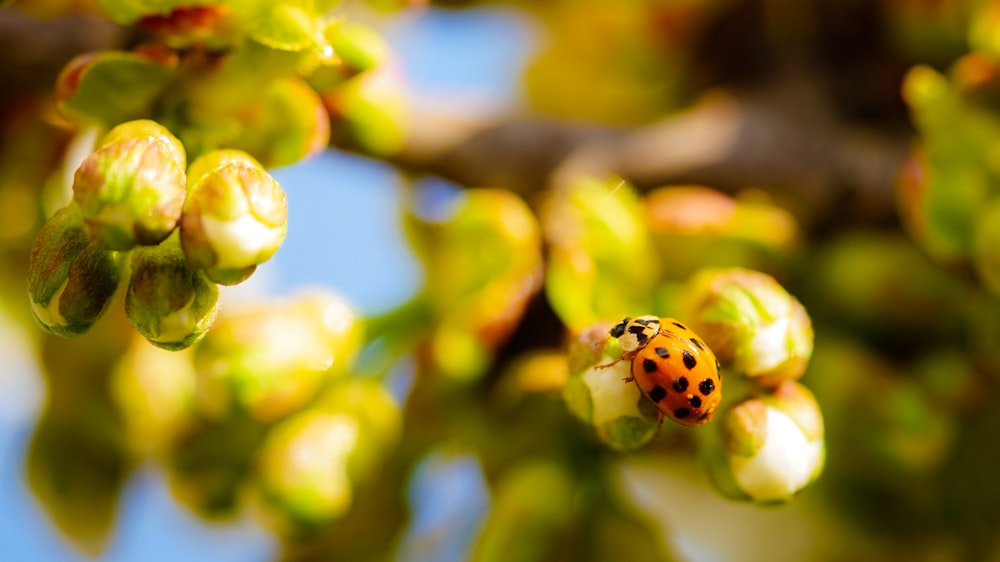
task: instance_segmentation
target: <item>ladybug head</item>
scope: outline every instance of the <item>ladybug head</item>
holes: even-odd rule
[[[610,336],[615,338],[619,338],[625,333],[626,327],[631,319],[629,317],[625,317],[622,321],[611,328],[610,332]]]

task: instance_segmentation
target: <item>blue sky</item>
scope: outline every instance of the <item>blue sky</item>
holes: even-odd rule
[[[421,271],[401,238],[396,219],[398,178],[392,170],[372,160],[331,152],[299,165],[273,171],[288,196],[290,221],[287,240],[274,259],[259,270],[257,288],[284,295],[306,287],[325,286],[340,292],[364,314],[377,313],[403,301],[420,287]],[[432,9],[420,15],[404,18],[386,29],[387,37],[400,58],[417,101],[456,96],[475,101],[481,106],[499,108],[516,103],[518,75],[532,42],[533,32],[513,13],[492,8],[455,11]],[[61,539],[23,482],[23,458],[43,391],[29,348],[6,319],[0,318],[0,354],[5,364],[0,387],[0,560],[67,561],[88,560]],[[276,549],[272,539],[250,521],[208,526],[173,502],[157,467],[142,467],[127,485],[109,547],[97,560],[113,562],[199,560],[252,562],[271,559]],[[452,516],[472,523],[487,504],[477,464],[466,457],[431,457],[414,477],[417,484],[410,498],[418,513],[427,513],[427,528]],[[447,544],[427,559],[445,560],[460,553],[461,545]],[[435,507],[427,503],[427,497],[474,498],[473,504],[449,501]],[[451,469],[456,477],[440,477]]]

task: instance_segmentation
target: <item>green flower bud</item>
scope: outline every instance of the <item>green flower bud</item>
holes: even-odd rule
[[[89,236],[110,250],[127,250],[137,245],[154,245],[165,239],[178,224],[185,199],[185,152],[180,142],[163,127],[153,121],[140,120],[125,123],[114,128],[105,136],[97,150],[85,158],[76,171],[73,183],[74,198],[84,218]]]
[[[135,337],[113,371],[111,379],[111,393],[122,415],[125,429],[125,439],[129,449],[138,454],[161,453],[194,421],[194,404],[195,374],[190,354],[170,352],[151,345],[144,338]]]
[[[699,268],[737,265],[746,267],[765,266],[787,255],[797,246],[799,239],[798,224],[789,212],[768,202],[766,197],[752,193],[736,198],[710,188],[698,186],[675,186],[658,188],[648,193],[645,198],[646,218],[655,248],[663,259],[664,276],[671,279],[685,279]]]
[[[257,473],[261,508],[282,534],[288,535],[300,530],[310,530],[339,518],[349,510],[352,504],[354,487],[364,482],[376,472],[380,463],[398,442],[402,427],[401,413],[393,399],[383,387],[370,381],[354,381],[333,389],[318,405],[278,423],[268,436],[260,452]]]
[[[270,259],[284,240],[287,229],[287,204],[284,193],[275,180],[247,154],[240,158],[228,151],[223,155],[210,154],[201,157],[220,162],[215,168],[196,160],[191,169],[201,175],[193,180],[184,209],[181,225],[181,245],[190,265],[197,269],[204,269],[207,276],[215,282],[226,285],[237,284],[250,276],[258,265]]]
[[[765,386],[774,385],[786,378],[797,378],[804,372],[813,348],[813,332],[811,322],[804,308],[769,275],[751,270],[733,268],[729,269],[705,269],[693,276],[688,283],[680,301],[685,312],[680,317],[687,318],[693,329],[702,335],[722,362],[728,364]]]
[[[789,501],[793,496],[818,477],[822,470],[825,458],[825,442],[822,415],[814,397],[805,387],[791,380],[785,380],[777,386],[771,394],[743,401],[726,410],[722,418],[722,438],[710,448],[709,470],[713,480],[724,494],[739,499],[746,499],[761,503],[777,503]]]
[[[153,344],[164,349],[174,351],[185,348],[200,340],[214,323],[218,309],[219,289],[201,272],[193,269],[188,265],[176,234],[156,247],[140,247],[132,253],[132,271],[125,300],[125,311],[133,327]]]
[[[388,48],[385,42],[377,32],[368,26],[351,22],[334,22],[323,32],[337,56],[351,73],[365,72],[378,66],[385,61],[388,55]]]
[[[506,191],[495,189],[469,189],[458,198],[445,220],[429,224],[411,215],[410,232],[426,264],[426,301],[439,321],[430,338],[430,349],[435,364],[442,373],[454,379],[469,380],[482,374],[490,363],[494,349],[504,341],[517,324],[528,301],[538,288],[541,271],[541,242],[538,224],[530,209],[522,199]]]
[[[939,262],[967,262],[973,253],[973,228],[976,216],[995,192],[993,159],[1000,141],[1000,122],[993,111],[996,96],[993,64],[985,65],[982,55],[971,55],[956,61],[945,75],[927,66],[918,66],[908,71],[903,84],[903,94],[911,112],[911,119],[920,134],[920,141],[900,176],[897,190],[901,218],[925,251]]]
[[[120,253],[103,250],[94,243],[88,241],[82,219],[76,206],[70,205],[55,213],[41,228],[32,247],[29,259],[28,287],[30,300],[35,317],[46,330],[57,335],[69,337],[84,333],[98,320],[108,307],[122,279],[123,257]]]
[[[409,126],[409,106],[405,94],[404,79],[398,63],[388,58],[383,64],[367,72],[362,73],[321,93],[323,101],[329,113],[337,119],[338,133],[346,137],[361,149],[377,155],[388,155],[398,153],[406,144]]]
[[[604,343],[609,340],[607,324],[599,324],[587,330],[571,344],[570,357],[575,358],[589,356],[595,359],[579,371],[572,371],[563,390],[563,396],[570,411],[578,418],[595,428],[598,438],[613,449],[625,451],[639,448],[655,436],[659,427],[657,410],[651,402],[644,397],[636,384],[624,381],[631,376],[630,361],[615,361],[603,353],[593,354],[594,342],[599,336]],[[579,365],[578,361],[571,361],[571,369]]]
[[[620,316],[623,310],[651,310],[652,293],[659,280],[661,267],[644,220],[642,203],[633,189],[618,180],[602,181],[589,178],[581,178],[556,191],[543,207],[542,220],[549,249],[545,282],[546,294],[559,318],[574,331],[581,331],[601,320]]]
[[[224,417],[232,411],[248,411],[252,417],[261,421],[273,421],[289,414],[313,399],[326,382],[344,374],[359,349],[362,329],[354,313],[342,299],[330,293],[319,293],[300,297],[290,302],[266,303],[220,317],[213,328],[195,349],[195,365],[198,376],[198,405],[210,417]]]
[[[241,150],[231,149],[218,149],[210,152],[196,159],[189,167],[187,173],[187,182],[189,188],[198,182],[202,177],[216,169],[229,164],[247,163],[258,168],[264,168],[261,164],[247,153]]]

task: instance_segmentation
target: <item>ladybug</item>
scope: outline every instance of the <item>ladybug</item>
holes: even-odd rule
[[[631,376],[624,380],[629,383],[634,380],[641,391],[659,410],[661,423],[664,416],[685,426],[696,426],[708,422],[717,410],[721,400],[721,383],[720,364],[711,349],[691,330],[675,319],[652,316],[643,316],[635,318],[625,318],[610,330],[610,335],[618,339],[619,345],[625,353],[616,361],[631,360]]]

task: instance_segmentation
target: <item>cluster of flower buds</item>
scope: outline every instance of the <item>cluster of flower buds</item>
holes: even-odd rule
[[[298,410],[311,400],[332,380],[344,375],[360,348],[363,328],[356,315],[344,300],[332,293],[318,292],[293,299],[250,306],[222,317],[195,349],[194,362],[197,378],[197,407],[200,413],[211,419],[225,419],[238,412],[261,422],[272,422]]]
[[[925,65],[912,68],[904,79],[903,94],[920,135],[899,175],[897,183],[897,198],[901,219],[916,242],[936,261],[949,264],[971,264],[984,287],[996,295],[1000,291],[1000,253],[996,242],[1000,239],[996,226],[1000,205],[1000,194],[996,188],[998,174],[992,167],[982,164],[992,159],[992,148],[1000,139],[1000,62],[996,57],[996,41],[992,39],[998,14],[992,3],[982,3],[989,7],[970,32],[970,39],[978,50],[961,57],[944,74]]]
[[[802,305],[766,273],[737,268],[712,268],[697,271],[678,294],[677,316],[685,323],[683,342],[669,326],[638,324],[631,327],[643,334],[632,333],[633,342],[606,323],[597,323],[585,330],[571,343],[567,359],[570,374],[562,393],[571,413],[595,428],[596,436],[613,449],[626,451],[640,448],[655,436],[664,417],[657,408],[668,396],[690,392],[685,399],[703,403],[706,390],[690,390],[688,379],[700,364],[698,350],[712,348],[728,376],[714,379],[715,365],[705,366],[709,393],[722,392],[722,405],[696,437],[702,455],[706,457],[713,481],[729,497],[761,503],[786,502],[818,476],[825,458],[824,425],[819,405],[808,389],[799,383],[813,350],[812,324]],[[633,361],[640,361],[645,373],[666,385],[643,391],[633,381]],[[660,330],[668,330],[663,346],[641,356],[644,342],[640,338],[662,337]],[[671,431],[683,431],[678,424],[667,424]]]
[[[741,375],[751,383],[750,397],[740,397],[739,380],[732,381],[736,391],[722,411],[714,438],[706,439],[701,452],[710,460],[708,466],[714,482],[729,497],[763,503],[787,502],[819,475],[825,460],[824,424],[819,404],[807,388],[796,381],[805,371],[813,350],[813,331],[811,321],[803,306],[772,277],[760,272],[738,268],[719,269],[712,268],[698,272],[689,279],[681,298],[683,316],[734,374]]]
[[[77,168],[73,183],[73,201],[50,218],[35,240],[30,259],[29,295],[38,321],[50,332],[67,337],[87,331],[107,308],[122,281],[129,276],[125,308],[133,327],[153,344],[169,350],[182,349],[201,339],[211,326],[217,312],[219,284],[236,284],[248,278],[259,264],[268,261],[284,240],[288,211],[283,191],[259,163],[241,151],[223,150],[208,153],[187,167],[184,147],[166,128],[150,120],[129,121],[111,129]],[[131,258],[131,275],[125,273],[127,258]]]

